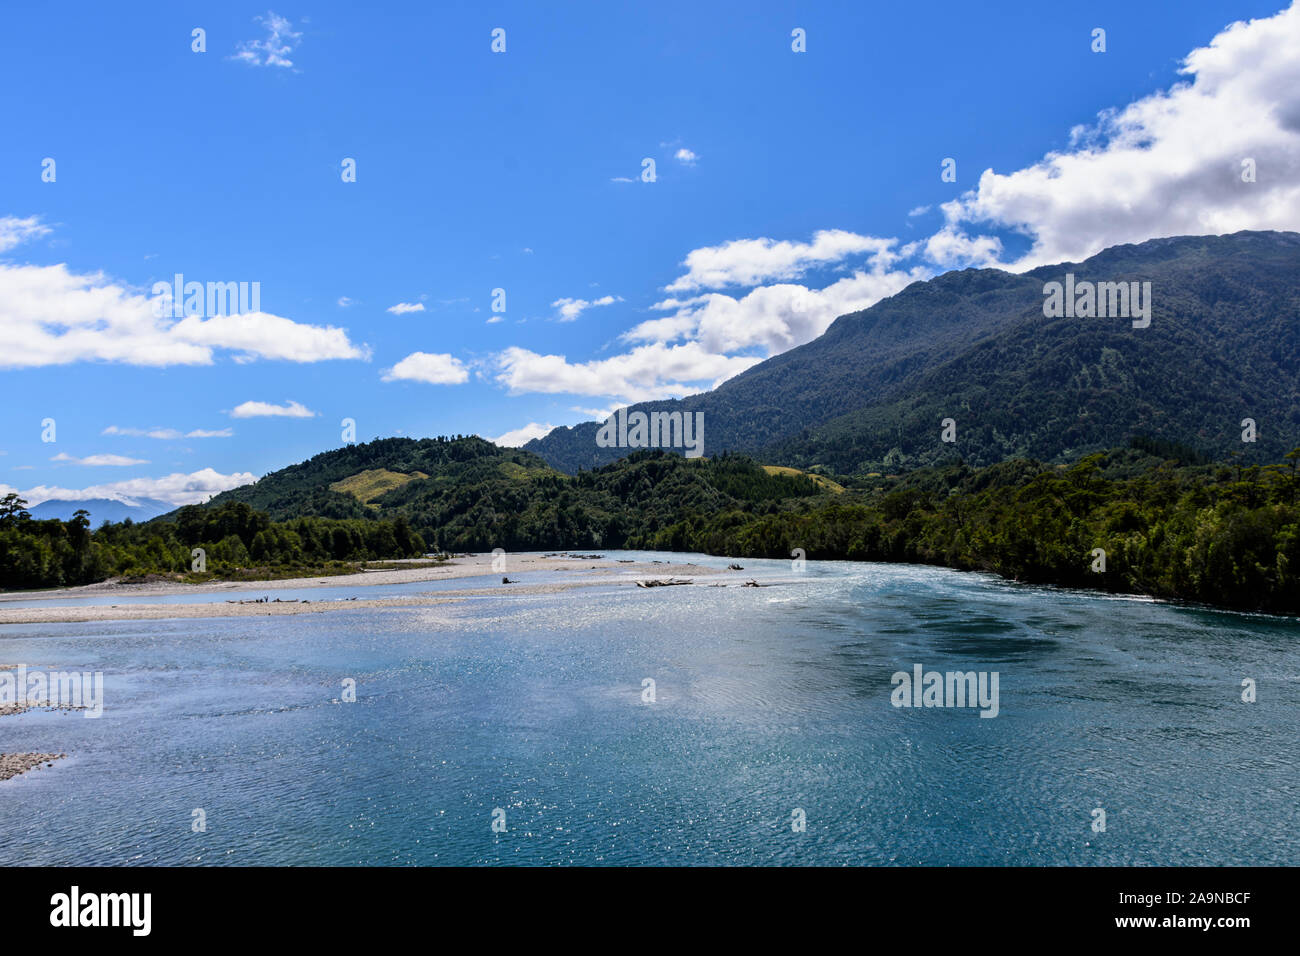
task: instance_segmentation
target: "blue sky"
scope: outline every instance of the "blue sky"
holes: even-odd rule
[[[862,308],[914,280],[967,264],[1023,268],[1157,235],[1297,227],[1298,15],[1274,2],[1040,4],[682,3],[391,4],[386,11],[325,1],[271,9],[242,3],[6,6],[0,38],[4,138],[0,167],[0,320],[7,332],[0,391],[6,413],[0,444],[0,484],[37,500],[70,492],[193,500],[342,444],[341,420],[355,419],[357,438],[473,433],[517,442],[549,425],[573,424],[628,402],[696,392],[820,333],[837,314]],[[146,305],[155,281],[260,282],[259,316],[157,318]],[[1245,185],[1235,171],[1243,156],[1259,162],[1259,181]],[[956,182],[941,180],[943,159],[956,160]],[[505,29],[505,53],[491,51],[493,29]],[[806,30],[806,52],[792,51],[793,29]],[[492,312],[493,289],[505,290],[505,313]],[[1093,52],[1093,29],[1105,29],[1106,52]],[[206,52],[193,52],[192,29],[203,28]],[[341,177],[344,159],[356,160],[356,182]],[[655,182],[642,181],[644,159],[655,160]]]

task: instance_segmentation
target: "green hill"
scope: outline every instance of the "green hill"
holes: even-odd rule
[[[304,462],[268,474],[255,483],[220,493],[209,502],[214,508],[231,501],[244,502],[278,520],[303,516],[339,518],[370,517],[375,511],[366,504],[381,506],[391,492],[412,485],[471,485],[491,478],[508,476],[514,481],[555,473],[539,456],[521,450],[500,448],[474,435],[454,438],[385,438],[323,452]]]
[[[277,522],[309,517],[337,519],[370,518],[404,523],[433,549],[470,550],[633,546],[691,515],[735,510],[777,510],[795,501],[824,494],[824,478],[793,473],[771,473],[751,460],[729,456],[691,460],[660,452],[642,452],[616,464],[574,476],[562,475],[531,452],[498,447],[478,437],[424,439],[388,438],[324,452],[303,463],[268,474],[257,482],[216,495],[203,509],[220,509],[233,502],[243,502]]]

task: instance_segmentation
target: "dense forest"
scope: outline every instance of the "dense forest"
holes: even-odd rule
[[[32,519],[22,499],[11,493],[0,501],[0,586],[6,589],[69,586],[93,583],[111,577],[132,577],[156,574],[184,574],[189,580],[245,576],[258,578],[351,569],[354,562],[421,555],[424,541],[403,521],[306,517],[277,522],[243,502],[230,502],[215,508],[185,506],[163,520],[137,524],[128,519],[119,523],[106,522],[93,532],[83,511],[68,521]],[[202,549],[201,571],[195,572],[195,548]]]
[[[1300,614],[1300,448],[1288,454],[1286,464],[1265,466],[1180,465],[1129,449],[1089,454],[1073,466],[1051,466],[1021,458],[976,470],[963,463],[915,472],[895,480],[880,478],[873,485],[801,507],[763,516],[735,512],[685,520],[652,534],[633,536],[631,546],[703,551],[707,553],[783,557],[799,547],[811,558],[923,563],[990,572],[1021,582],[1144,594],[1247,610]]]
[[[204,548],[207,576],[273,575],[444,551],[646,548],[757,557],[788,557],[798,548],[809,558],[928,563],[995,573],[1017,581],[1148,594],[1243,609],[1300,614],[1300,448],[1273,465],[1211,463],[1199,449],[1147,436],[1065,466],[1019,458],[980,468],[959,460],[898,475],[866,474],[828,485],[808,475],[775,473],[740,455],[695,459],[643,450],[615,463],[568,477],[529,453],[497,447],[480,439],[387,439],[328,452],[255,483],[143,524],[107,523],[93,531],[81,514],[70,521],[34,520],[14,494],[0,502],[0,585],[6,588],[52,587],[141,574],[193,575],[192,548]]]

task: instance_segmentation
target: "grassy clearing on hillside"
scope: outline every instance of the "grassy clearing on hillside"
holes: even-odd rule
[[[351,495],[367,505],[387,492],[402,486],[415,479],[426,479],[428,475],[418,471],[407,474],[381,469],[368,469],[357,474],[328,485],[331,490]]]
[[[837,494],[845,492],[845,488],[834,481],[819,474],[806,472],[791,467],[768,465],[762,465],[763,469],[769,474],[777,474],[793,476],[802,476],[810,479],[823,489]]]

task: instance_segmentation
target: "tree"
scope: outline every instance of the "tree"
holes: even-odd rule
[[[5,495],[0,501],[0,527],[6,527],[12,524],[30,520],[31,516],[26,509],[27,501],[14,492]]]

